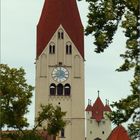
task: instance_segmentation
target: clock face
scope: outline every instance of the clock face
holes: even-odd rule
[[[63,67],[57,67],[56,69],[55,67],[52,73],[52,77],[55,81],[59,82],[63,82],[63,81],[67,80],[68,76],[69,76],[69,72],[67,71],[68,70]]]

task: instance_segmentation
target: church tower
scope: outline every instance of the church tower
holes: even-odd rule
[[[66,126],[63,131],[60,135],[60,140],[85,140],[85,130],[84,107],[84,97],[85,99],[84,90],[84,38],[83,27],[80,18],[76,2],[76,0],[45,0],[44,5],[39,22],[37,26],[37,44],[36,75],[35,101],[35,117],[40,109],[40,104],[46,105],[50,103],[56,106],[56,105],[60,106],[62,110],[67,112],[65,118],[69,122]]]
[[[110,112],[111,112],[111,110],[108,103],[106,103],[105,107],[101,100],[99,96],[98,97],[93,105],[91,105],[91,101],[89,100],[88,106],[86,108],[86,137],[87,137],[86,140],[106,140],[110,134],[111,132],[111,122],[109,118],[108,118],[106,114]]]

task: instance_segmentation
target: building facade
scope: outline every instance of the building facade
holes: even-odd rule
[[[69,122],[63,130],[63,131],[60,135],[60,139],[67,140],[85,140],[85,127],[84,110],[85,106],[84,102],[85,98],[84,87],[84,38],[83,27],[80,18],[76,2],[76,0],[45,0],[44,6],[41,15],[39,22],[37,26],[37,49],[36,68],[35,103],[35,114],[36,118],[40,109],[40,104],[46,105],[50,103],[56,106],[56,105],[61,107],[62,111],[67,111],[66,115],[64,119]],[[46,125],[44,123],[44,128]]]
[[[108,104],[106,104],[105,107],[101,100],[100,97],[98,97],[93,105],[91,105],[91,102],[89,102],[87,107],[86,108],[86,140],[107,140],[107,139],[111,132],[111,122],[109,118],[108,118],[106,114],[110,112],[111,112],[111,110]]]

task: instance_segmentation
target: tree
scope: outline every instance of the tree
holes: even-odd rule
[[[23,68],[15,69],[17,68],[11,68],[7,65],[3,64],[0,64],[0,101],[1,105],[0,116],[0,126],[1,130],[4,126],[15,128],[21,130],[22,130],[23,127],[27,127],[29,125],[27,121],[27,118],[24,116],[27,112],[28,114],[28,107],[31,103],[32,92],[34,88],[26,83],[25,74],[25,72]]]
[[[48,126],[43,128],[46,129],[48,133],[48,134],[52,135],[57,136],[57,135],[61,129],[62,130],[65,127],[66,123],[65,119],[64,121],[63,118],[66,114],[66,112],[62,112],[60,107],[59,106],[53,107],[52,104],[49,104],[45,106],[43,105],[41,105],[41,110],[42,111],[38,112],[38,117],[36,119],[36,124],[33,130],[33,131],[37,129],[35,128],[42,127],[43,127],[45,122],[45,124],[47,123],[47,125],[44,126],[46,126]]]
[[[56,136],[61,129],[65,127],[66,123],[67,122],[63,120],[64,115],[65,116],[66,112],[62,112],[60,107],[58,106],[54,107],[50,104],[46,105],[47,106],[41,105],[41,110],[38,114],[38,116],[36,119],[36,124],[32,130],[27,131],[23,131],[23,128],[28,126],[27,118],[25,116],[26,113],[28,113],[28,107],[31,103],[32,92],[34,88],[26,83],[25,74],[25,72],[23,68],[18,69],[14,68],[10,68],[9,66],[4,64],[0,64],[0,101],[1,105],[0,116],[0,127],[1,129],[6,126],[9,128],[19,129],[21,133],[17,132],[13,134],[10,133],[9,136],[13,139],[31,139],[29,138],[38,139],[42,139],[37,130],[35,130],[39,127],[43,127],[44,122],[47,122],[47,127],[44,128],[46,129],[48,134]]]
[[[92,35],[95,39],[94,44],[96,47],[95,52],[99,53],[104,52],[105,49],[112,43],[114,35],[119,27],[120,24],[123,29],[124,29],[124,33],[126,37],[126,53],[119,55],[124,59],[124,63],[116,70],[119,71],[127,71],[133,69],[134,71],[134,78],[132,82],[131,83],[132,90],[132,94],[130,95],[125,99],[123,99],[118,102],[113,102],[112,107],[116,108],[116,110],[112,112],[111,119],[114,123],[118,125],[119,124],[128,121],[131,117],[133,121],[129,126],[128,126],[130,134],[130,135],[134,137],[134,139],[138,137],[138,131],[140,127],[140,109],[139,111],[140,103],[139,105],[140,99],[140,13],[139,0],[86,0],[89,4],[88,22],[88,26],[86,27],[85,32],[86,35],[92,34]],[[133,131],[130,130],[133,125]]]

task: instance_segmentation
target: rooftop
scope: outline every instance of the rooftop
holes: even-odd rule
[[[127,131],[125,129],[122,125],[121,125],[117,126],[117,127],[113,129],[112,133],[110,135],[107,140],[131,140],[128,135]]]

